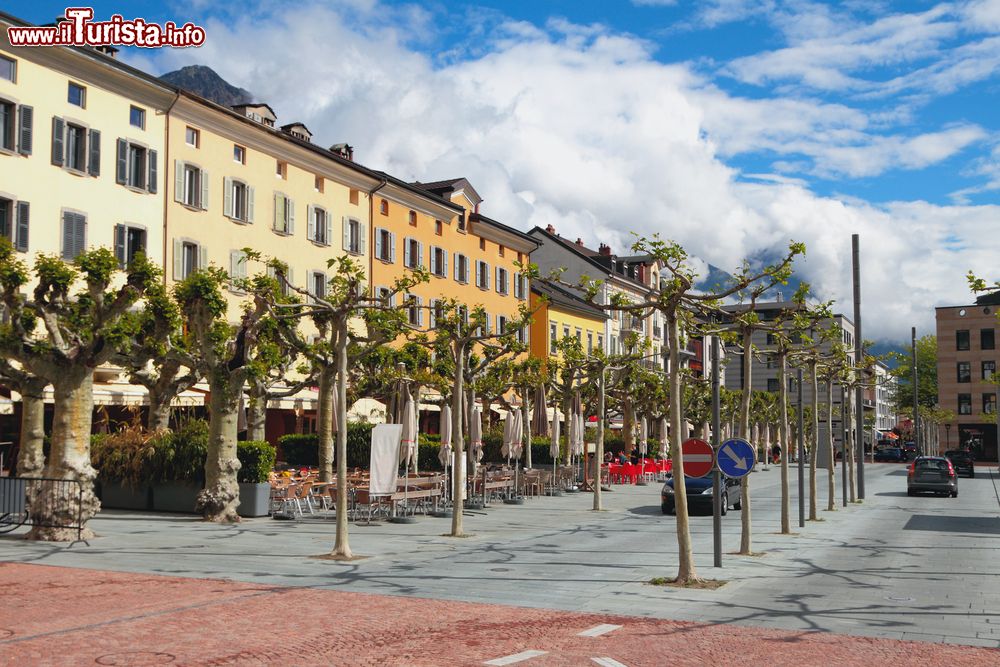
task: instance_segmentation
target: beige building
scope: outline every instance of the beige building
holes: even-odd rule
[[[7,26],[22,24],[0,14],[0,234],[9,239],[29,263],[37,253],[47,253],[70,259],[88,249],[104,246],[114,249],[123,265],[138,251],[145,251],[153,261],[162,264],[164,195],[166,188],[164,164],[165,113],[176,96],[172,88],[93,49],[63,48],[13,48],[7,39]]]
[[[956,416],[955,420],[940,426],[939,440],[947,449],[964,448],[972,450],[977,461],[997,461],[997,433],[996,426],[997,386],[992,380],[997,368],[998,353],[996,345],[997,314],[1000,303],[998,295],[989,295],[978,298],[975,304],[936,308],[938,404],[943,409],[952,411]]]

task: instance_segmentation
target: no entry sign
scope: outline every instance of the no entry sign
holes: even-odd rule
[[[691,477],[703,477],[711,472],[714,462],[714,453],[711,445],[701,439],[691,438],[683,442],[681,446],[684,475]]]

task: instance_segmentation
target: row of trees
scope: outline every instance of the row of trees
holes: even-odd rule
[[[408,294],[429,277],[424,269],[412,270],[381,294],[371,294],[361,265],[346,256],[329,261],[330,280],[320,294],[290,283],[285,265],[249,248],[244,255],[259,269],[236,281],[218,267],[195,272],[168,292],[158,269],[140,255],[121,272],[112,253],[104,248],[86,252],[71,263],[41,255],[30,272],[8,244],[0,245],[0,286],[7,316],[0,328],[0,349],[9,361],[0,366],[3,382],[18,387],[25,399],[19,473],[81,481],[85,490],[82,508],[69,496],[35,504],[70,517],[81,509],[85,520],[98,511],[89,456],[94,368],[114,362],[149,390],[149,429],[166,428],[171,401],[182,391],[203,378],[210,390],[210,438],[205,487],[197,508],[209,521],[237,522],[236,443],[241,396],[247,393],[250,439],[262,437],[264,405],[277,392],[292,392],[306,384],[319,387],[318,412],[321,476],[338,481],[338,507],[346,507],[346,437],[347,405],[351,395],[390,397],[400,380],[437,389],[451,407],[452,446],[456,454],[453,497],[461,499],[471,452],[465,447],[471,407],[479,400],[503,402],[513,388],[525,407],[533,390],[546,386],[548,398],[568,412],[576,400],[603,423],[613,412],[625,415],[628,444],[638,415],[670,422],[670,453],[675,463],[680,581],[697,578],[691,552],[680,445],[685,421],[705,424],[707,384],[682,370],[679,352],[690,335],[721,335],[741,357],[744,390],[727,401],[731,432],[755,442],[754,427],[768,435],[773,423],[785,452],[791,444],[786,377],[793,363],[807,367],[812,383],[849,389],[866,380],[822,323],[829,320],[829,304],[809,305],[805,283],[776,320],[761,321],[755,305],[770,290],[787,282],[804,246],[793,243],[779,261],[755,268],[746,262],[726,284],[704,291],[681,246],[657,238],[637,240],[632,250],[662,265],[660,283],[637,303],[617,296],[605,304],[598,299],[602,283],[586,278],[571,286],[598,308],[645,316],[658,311],[666,325],[669,362],[665,374],[647,369],[644,341],[628,336],[623,354],[585,353],[575,337],[558,341],[559,358],[524,360],[520,332],[530,323],[531,313],[524,306],[497,331],[484,311],[447,298],[423,307]],[[767,354],[780,371],[778,399],[750,391],[753,357]],[[47,383],[55,389],[55,415],[49,459],[42,456],[41,401]],[[815,468],[818,443],[820,407],[811,405],[811,518],[815,518]],[[741,552],[751,553],[751,497],[748,477],[742,487],[743,521]],[[345,512],[338,513],[334,557],[352,558]],[[789,532],[787,457],[782,458],[782,532]],[[229,322],[227,291],[246,293],[238,322]],[[409,328],[414,309],[431,310],[432,332]],[[36,527],[30,535],[37,539],[67,539],[61,529]],[[775,345],[758,350],[751,340],[755,332],[768,331]],[[453,512],[451,535],[463,535],[463,512]],[[538,276],[533,266],[522,270],[534,279],[563,283],[560,275]],[[600,484],[594,492],[594,509],[601,509]],[[59,517],[39,517],[37,523],[59,524]],[[290,386],[285,379],[292,371],[299,380]],[[833,414],[831,403],[825,410],[828,426]],[[602,457],[603,427],[596,448]]]

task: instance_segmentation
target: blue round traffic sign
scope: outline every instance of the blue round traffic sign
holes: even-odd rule
[[[734,438],[726,441],[721,445],[716,455],[717,464],[721,472],[730,478],[739,478],[745,476],[753,467],[755,463],[755,448],[746,440],[739,438]]]

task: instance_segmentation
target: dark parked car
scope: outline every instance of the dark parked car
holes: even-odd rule
[[[933,492],[939,494],[949,495],[954,498],[958,496],[957,474],[950,460],[944,457],[928,456],[920,456],[913,461],[908,471],[907,482],[907,495],[912,496],[919,492]]]
[[[904,451],[908,456],[915,457],[917,453],[916,443],[912,442],[905,442],[902,447]]]
[[[903,449],[896,447],[885,447],[876,450],[874,456],[874,461],[897,462],[904,462],[907,460],[907,456]]]
[[[699,478],[685,476],[685,485],[687,501],[689,510],[712,510],[713,490],[712,475]],[[730,506],[735,510],[741,510],[740,480],[727,477],[722,475],[723,487],[721,494],[721,514],[725,515]],[[661,491],[661,509],[664,514],[675,514],[674,480],[671,476],[664,485]]]
[[[945,452],[945,457],[950,460],[957,473],[965,473],[970,478],[975,478],[974,461],[971,452],[963,450],[950,450]]]

